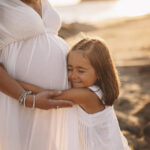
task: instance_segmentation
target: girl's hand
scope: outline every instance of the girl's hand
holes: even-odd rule
[[[53,98],[62,94],[61,93],[60,91],[50,90],[48,91],[44,91],[37,94],[36,95],[36,99],[35,108],[43,109],[46,110],[54,108],[56,109],[57,108],[72,107],[73,105],[73,103],[69,101],[65,100],[54,100]],[[32,95],[28,95],[26,101],[26,106],[28,107],[32,107],[33,101],[33,97]]]

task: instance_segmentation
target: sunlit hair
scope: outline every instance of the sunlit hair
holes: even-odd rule
[[[115,66],[113,62],[109,51],[108,48],[102,39],[91,39],[87,38],[80,41],[75,45],[74,45],[69,53],[72,51],[76,51],[79,50],[83,52],[83,56],[88,58],[91,64],[95,70],[97,75],[97,80],[95,84],[96,85],[98,85],[101,89],[103,93],[103,97],[102,98],[105,102],[106,105],[112,105],[117,98],[118,98],[119,94],[120,83],[118,78],[118,74]]]

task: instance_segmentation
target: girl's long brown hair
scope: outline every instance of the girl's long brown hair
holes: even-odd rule
[[[107,46],[106,45],[103,40],[95,39],[87,39],[89,38],[79,41],[76,45],[75,44],[71,50],[72,51],[80,50],[84,52],[82,53],[89,59],[91,64],[94,68],[96,72],[97,76],[97,80],[95,84],[96,85],[98,85],[101,89],[103,93],[103,97],[102,98],[105,102],[106,105],[112,105],[119,95],[119,92],[120,84],[117,71],[115,66],[113,62]]]

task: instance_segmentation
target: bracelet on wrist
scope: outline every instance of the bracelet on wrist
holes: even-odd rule
[[[34,109],[35,108],[36,100],[36,96],[37,95],[33,94],[33,101],[32,108]]]
[[[24,104],[24,107],[26,107],[26,96],[32,94],[32,91],[26,91],[22,92],[22,93],[19,98],[19,100],[18,98],[19,104]]]

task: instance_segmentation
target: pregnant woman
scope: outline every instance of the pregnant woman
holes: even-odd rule
[[[1,0],[0,3],[0,92],[0,150],[63,150],[67,143],[63,143],[63,147],[61,144],[63,140],[62,137],[67,139],[67,133],[62,129],[65,129],[65,122],[67,118],[67,115],[70,109],[50,109],[48,108],[56,108],[57,105],[61,107],[71,106],[71,102],[57,102],[54,100],[49,101],[49,98],[60,93],[46,92],[39,93],[36,97],[36,107],[41,109],[34,109],[30,108],[33,102],[33,95],[26,95],[26,103],[27,107],[25,108],[21,105],[17,101],[24,90],[14,79],[22,81],[36,85],[45,89],[52,89],[63,90],[68,88],[68,84],[66,66],[66,53],[68,49],[66,44],[57,34],[61,24],[60,19],[55,10],[51,6],[47,0]],[[45,111],[45,109],[49,109],[49,110]]]

